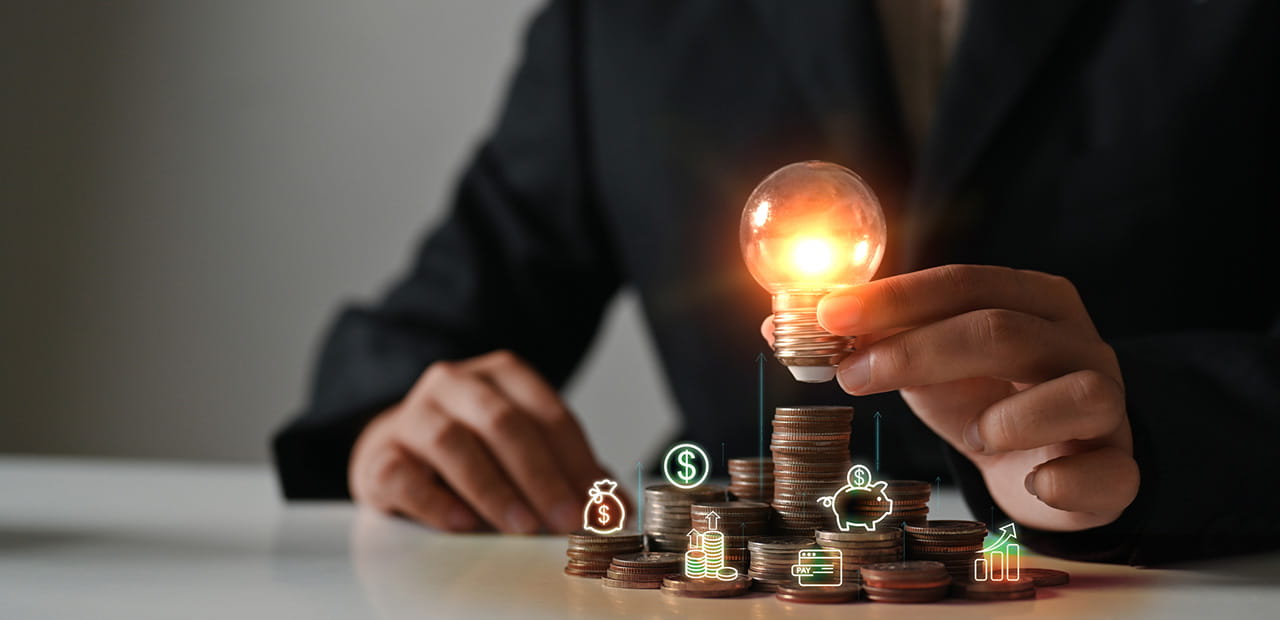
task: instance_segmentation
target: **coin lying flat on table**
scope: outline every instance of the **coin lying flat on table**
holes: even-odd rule
[[[924,603],[938,601],[945,597],[952,580],[945,567],[942,563],[930,561],[906,561],[864,565],[861,569],[863,591],[868,599],[879,602],[902,603]]]
[[[839,586],[803,586],[796,584],[784,584],[777,587],[775,596],[780,601],[810,604],[834,604],[851,602],[857,600],[861,588],[856,584],[846,584]]]
[[[676,596],[696,598],[719,598],[739,596],[748,592],[752,583],[752,579],[745,575],[740,575],[732,580],[723,580],[711,578],[697,579],[690,578],[678,574],[666,576],[663,580],[661,588],[664,593]]]
[[[1023,568],[1019,570],[1022,577],[1030,577],[1037,588],[1044,587],[1051,587],[1065,585],[1069,583],[1069,573],[1065,571],[1041,568]]]
[[[622,532],[605,535],[597,534],[584,530],[578,530],[568,535],[568,548],[566,554],[569,559],[564,571],[568,575],[589,578],[600,578],[605,576],[615,556],[643,551],[643,536],[636,532]]]
[[[1034,599],[1036,590],[1035,584],[1032,578],[1024,576],[1016,580],[960,581],[953,582],[950,588],[950,592],[953,596],[970,600],[983,600],[987,601],[1002,600],[1015,600]]]

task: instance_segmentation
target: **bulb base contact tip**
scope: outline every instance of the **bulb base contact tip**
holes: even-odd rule
[[[835,377],[835,368],[854,348],[854,338],[834,335],[822,328],[817,319],[817,303],[827,292],[778,293],[773,296],[774,353],[777,359],[790,370],[796,380],[808,383],[821,383],[829,381]]]

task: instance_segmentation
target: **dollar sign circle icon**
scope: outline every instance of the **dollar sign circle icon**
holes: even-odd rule
[[[601,505],[598,510],[598,514],[597,519],[601,525],[608,525],[610,518],[608,507],[607,505]]]
[[[871,480],[870,471],[864,466],[859,465],[854,467],[851,473],[850,483],[856,487],[864,487],[868,486]]]
[[[692,451],[687,449],[681,451],[677,459],[681,469],[678,475],[682,481],[687,482],[693,479],[697,472],[694,463],[695,456]]]
[[[711,462],[706,452],[696,444],[687,442],[675,445],[667,451],[663,464],[663,473],[670,484],[683,489],[690,489],[702,484],[710,474]]]

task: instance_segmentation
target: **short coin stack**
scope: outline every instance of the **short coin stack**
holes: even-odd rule
[[[745,575],[740,575],[732,580],[724,580],[713,578],[690,578],[680,574],[666,576],[663,580],[661,588],[663,592],[674,596],[698,598],[718,598],[739,596],[748,592],[753,579]]]
[[[619,555],[613,558],[611,564],[602,580],[605,586],[629,589],[659,589],[665,576],[670,574],[679,573],[681,569],[682,556],[678,553],[662,552],[642,552]]]
[[[815,548],[814,538],[799,536],[766,536],[750,538],[747,543],[749,554],[749,575],[755,580],[754,589],[762,591],[774,591],[780,586],[787,584],[796,584],[796,579],[791,572],[792,566],[796,564],[799,550]]]
[[[760,457],[728,459],[728,469],[730,480],[728,490],[732,497],[742,500],[758,501],[768,503],[773,499],[774,489],[774,471],[772,459]]]
[[[771,442],[774,467],[774,494],[772,504],[778,516],[779,534],[812,535],[815,530],[833,525],[831,510],[821,506],[817,500],[833,492],[844,484],[850,465],[849,442],[853,412],[852,407],[778,407],[775,412]]]
[[[862,589],[868,599],[879,602],[898,603],[923,603],[939,601],[946,596],[952,580],[945,566],[938,562],[920,561],[899,562],[865,565],[861,570],[863,582]]]
[[[922,525],[905,524],[906,546],[906,557],[910,560],[936,561],[942,563],[956,580],[968,580],[972,574],[974,561],[980,558],[987,531],[986,525],[982,522],[968,521],[940,520],[942,521],[928,521]]]
[[[816,532],[815,539],[817,544],[823,548],[840,549],[844,583],[858,583],[860,579],[859,569],[864,565],[899,561],[903,559],[902,542],[902,531],[895,529],[879,529],[870,532],[855,528],[848,532],[820,530]]]
[[[850,602],[857,599],[861,588],[856,584],[846,584],[839,586],[807,587],[796,584],[786,584],[778,587],[775,595],[777,599],[786,602],[814,604],[834,604]]]
[[[953,597],[971,600],[1020,600],[1036,598],[1036,587],[1033,578],[1024,576],[1018,579],[978,581],[954,581],[950,588],[950,593]]]
[[[733,567],[740,573],[745,573],[747,569],[747,541],[749,537],[769,534],[772,509],[767,503],[749,501],[735,501],[731,502],[699,502],[690,506],[692,529],[702,535],[711,530],[711,522],[715,520],[716,530],[723,533],[723,551],[724,565]]]
[[[564,571],[568,575],[591,578],[600,578],[605,576],[615,556],[643,551],[644,538],[641,534],[634,532],[623,532],[605,535],[597,534],[584,530],[578,530],[569,534],[567,555],[569,559]]]
[[[898,530],[903,523],[922,525],[927,521],[929,502],[932,488],[929,483],[921,481],[895,480],[887,482],[884,494],[893,501],[892,513],[888,515],[877,525],[877,529],[893,528]],[[864,494],[858,499],[867,498],[871,511],[886,508],[876,501],[876,495]]]
[[[725,489],[719,486],[705,485],[686,490],[670,484],[652,485],[645,489],[644,530],[649,539],[649,549],[653,551],[667,551],[684,552],[688,547],[688,533],[692,527],[690,512],[690,506],[695,503],[706,502],[720,502],[725,500]]]

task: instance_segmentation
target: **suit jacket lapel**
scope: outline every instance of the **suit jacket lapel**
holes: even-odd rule
[[[945,204],[972,171],[987,146],[1032,80],[1036,72],[1065,34],[1069,23],[1084,0],[1055,0],[1047,2],[972,0],[961,37],[946,76],[932,127],[913,189],[911,203],[914,209],[909,226],[912,246],[907,249],[908,260],[917,264],[926,244],[935,243],[943,220],[939,210],[964,206]],[[962,215],[948,214],[947,221],[970,219]]]

